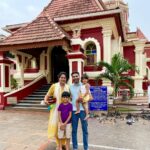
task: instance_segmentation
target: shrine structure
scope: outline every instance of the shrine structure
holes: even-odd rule
[[[89,76],[91,85],[95,85],[95,78],[104,68],[97,68],[95,71],[95,64],[101,60],[111,63],[111,59],[113,55],[119,52],[131,63],[137,65],[139,68],[140,73],[130,72],[126,73],[134,78],[134,92],[143,93],[146,89],[145,80],[149,79],[150,75],[150,42],[138,27],[136,31],[132,32],[131,33],[128,21],[129,15],[129,10],[128,5],[122,0],[64,0],[66,1],[58,0],[52,0],[33,21],[26,23],[5,26],[5,30],[11,34],[11,35],[5,38],[1,39],[0,44],[0,105],[1,109],[8,105],[7,100],[9,97],[16,96],[17,101],[28,95],[43,84],[48,83],[53,83],[57,81],[57,74],[62,71],[68,72],[68,82],[71,82],[71,73],[74,71],[78,71],[81,76],[84,72]],[[12,77],[18,82],[18,89],[12,91],[11,82]],[[106,80],[101,80],[98,85],[106,85],[111,88],[111,83]]]

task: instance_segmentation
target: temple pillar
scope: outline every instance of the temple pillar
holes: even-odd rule
[[[10,91],[11,89],[11,85],[10,70],[10,66],[13,62],[5,58],[4,55],[5,52],[2,52],[1,50],[0,55],[0,110],[3,110],[6,104],[4,97],[4,94]]]
[[[145,44],[145,40],[140,40],[142,41],[136,41],[134,42],[135,48],[134,53],[135,51],[135,64],[139,69],[139,74],[137,73],[135,73],[134,82],[134,91],[137,93],[141,93],[141,94],[143,93],[143,89],[142,84],[143,86],[143,78],[144,78],[143,74],[144,76],[143,71],[143,55]]]
[[[73,82],[72,81],[72,77],[71,76],[72,72],[79,72],[80,76],[84,75],[83,74],[84,66],[84,59],[86,59],[86,57],[80,50],[80,45],[73,45],[72,48],[72,52],[67,53],[67,57],[69,62],[69,69],[70,67],[69,74],[69,83]]]
[[[24,86],[24,57],[20,55],[16,55],[17,65],[17,70],[18,78],[17,76],[18,80],[18,87],[20,87]]]
[[[104,55],[103,60],[104,61],[110,64],[111,62],[111,47],[112,41],[111,40],[112,34],[112,30],[110,26],[104,26],[102,31],[103,35],[103,51]]]
[[[112,34],[112,30],[110,25],[109,24],[107,25],[103,25],[103,31],[102,29],[103,37],[103,61],[107,62],[107,63],[111,64],[111,46],[112,42],[111,40]],[[103,83],[102,84],[103,86],[107,86],[108,90],[108,93],[112,93],[112,89],[113,90],[111,86],[111,81],[106,79],[103,79]]]

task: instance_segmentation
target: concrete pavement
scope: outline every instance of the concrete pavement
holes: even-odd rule
[[[4,111],[0,111],[0,150],[55,150],[55,144],[47,141],[47,136],[48,112],[19,111],[6,110]],[[89,140],[90,150],[146,150],[150,150],[150,122],[142,119],[140,119],[131,126],[127,125],[125,120],[117,119],[115,124],[110,118],[104,122],[100,123],[98,119],[92,118],[94,119],[89,119]],[[79,144],[80,150],[83,150],[82,143],[82,134],[81,127],[79,127],[78,138],[79,136]]]

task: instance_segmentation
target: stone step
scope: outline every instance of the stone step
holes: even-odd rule
[[[30,103],[33,104],[31,103],[39,104],[42,102],[39,100],[20,100],[19,103]]]
[[[43,92],[47,93],[48,91],[49,90],[40,89],[42,90],[39,89],[34,92]]]
[[[35,92],[34,90],[32,94],[19,101],[19,103],[15,104],[17,105],[7,107],[7,109],[23,110],[33,110],[42,111],[40,110],[48,111],[47,107],[49,107],[45,105],[41,105],[41,101],[45,99],[44,98],[49,89],[51,84],[48,84],[44,85],[37,90]]]
[[[147,97],[134,97],[130,100],[147,100],[149,98]]]
[[[130,105],[148,105],[148,100],[146,99],[139,100],[135,99],[137,100],[133,99],[129,100],[124,100],[124,101],[120,99],[118,99],[114,101],[115,104],[119,104]]]
[[[43,100],[45,98],[43,97],[28,97],[24,98],[24,100]]]
[[[32,94],[27,97],[45,97],[45,94],[40,94],[36,93],[38,94]]]
[[[45,107],[29,107],[15,106],[9,106],[4,109],[11,110],[13,109],[14,110],[18,110],[31,111],[29,110],[34,111],[40,111],[49,112],[49,110]]]
[[[35,91],[37,92],[33,92],[33,94],[39,94],[46,95],[47,92],[43,92]]]
[[[39,104],[33,103],[19,103],[14,106],[16,106],[29,107],[41,107],[42,108],[43,107],[48,108],[46,107],[48,106]]]

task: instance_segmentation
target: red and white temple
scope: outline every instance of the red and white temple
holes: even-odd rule
[[[128,6],[123,0],[64,0],[66,1],[58,0],[52,0],[36,18],[32,22],[13,25],[7,25],[4,29],[12,35],[0,40],[0,108],[2,109],[9,104],[7,102],[8,97],[16,96],[17,100],[18,100],[26,96],[45,83],[52,83],[57,81],[57,75],[60,71],[64,71],[68,73],[69,82],[71,82],[71,73],[74,71],[78,71],[81,76],[84,72],[89,76],[91,85],[95,85],[95,77],[103,71],[101,67],[95,70],[94,64],[102,60],[110,63],[112,56],[116,53],[120,52],[129,62],[138,66],[140,71],[139,75],[134,72],[128,72],[127,74],[131,75],[134,79],[134,88],[135,92],[142,93],[146,90],[145,80],[150,79],[150,43],[139,28],[136,32],[131,32],[128,22],[129,13]],[[10,81],[12,75],[18,81],[18,89],[12,92]],[[104,80],[100,81],[99,85],[106,85],[111,88],[111,82]],[[15,56],[14,58],[7,57],[8,52]]]

